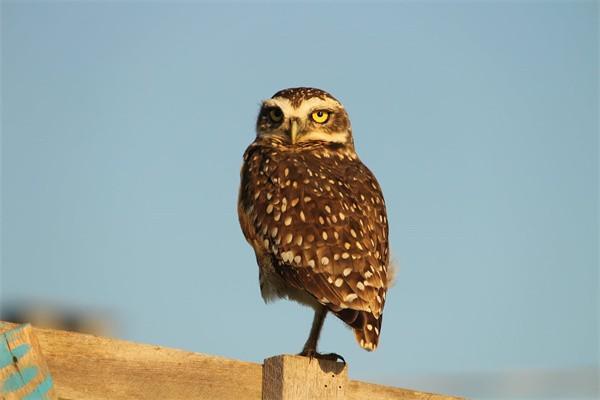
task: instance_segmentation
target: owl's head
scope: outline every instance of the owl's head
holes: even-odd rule
[[[349,118],[342,104],[330,94],[322,90],[313,88],[300,87],[281,90],[274,94],[272,98],[263,101],[257,120],[257,137],[288,146],[303,146],[313,144],[334,144],[353,147],[353,142]]]

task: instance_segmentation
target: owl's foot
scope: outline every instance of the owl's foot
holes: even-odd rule
[[[340,361],[344,364],[346,364],[346,362],[344,358],[340,355],[336,353],[330,353],[322,354],[324,353],[319,353],[315,350],[303,350],[302,352],[297,355],[301,356],[308,357],[312,360],[313,358],[318,359],[328,360],[331,361],[336,361],[334,362]]]

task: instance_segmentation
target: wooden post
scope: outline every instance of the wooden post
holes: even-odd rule
[[[29,324],[14,326],[0,323],[0,397],[4,400],[16,400],[20,399],[35,400],[53,400],[57,398],[53,387],[53,382],[33,331]]]
[[[286,355],[280,355],[263,360],[262,400],[298,400],[303,399],[346,400],[346,389],[348,385],[347,369],[345,364],[333,361],[313,359],[306,357]]]

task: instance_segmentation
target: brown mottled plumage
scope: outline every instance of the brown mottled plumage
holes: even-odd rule
[[[377,180],[355,153],[349,118],[341,103],[327,92],[311,88],[293,88],[280,91],[263,103],[257,122],[257,137],[244,153],[238,207],[239,218],[244,235],[255,251],[258,264],[261,292],[264,299],[288,298],[313,307],[316,311],[311,334],[301,354],[315,355],[320,330],[327,311],[332,312],[354,330],[357,341],[365,350],[374,350],[378,344],[388,280],[389,253],[388,248],[388,227],[384,199]]]

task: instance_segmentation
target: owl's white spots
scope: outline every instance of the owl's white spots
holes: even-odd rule
[[[342,258],[344,259],[348,259],[350,256],[351,255],[347,252],[343,252],[342,254]]]
[[[351,248],[351,244],[349,242],[345,242],[344,244],[344,248],[346,249],[350,249]]]
[[[305,196],[304,198],[304,202],[307,203],[311,201],[313,199],[309,196]]]
[[[293,238],[293,234],[289,233],[287,233],[284,240],[286,244],[290,244],[292,242]]]
[[[267,206],[266,211],[267,214],[271,214],[273,210],[273,204],[269,203]]]
[[[355,243],[357,248],[360,250],[363,250],[363,247],[360,242],[356,241],[356,243]]]
[[[328,257],[322,257],[321,260],[321,264],[324,266],[328,265],[330,260],[329,259]]]
[[[321,225],[324,225],[325,223],[325,221],[323,217],[321,215],[320,217],[319,215],[318,220]]]
[[[327,213],[331,213],[331,209],[329,205],[325,205],[325,209]]]
[[[355,230],[353,229],[350,230],[351,235],[355,238],[357,238],[357,234]]]
[[[287,226],[289,226],[290,225],[292,221],[292,217],[291,216],[287,216],[284,221],[284,225]]]
[[[278,227],[273,227],[271,230],[271,235],[274,239],[275,235],[276,237],[278,232]]]
[[[293,258],[294,260],[294,254],[292,250],[285,252],[281,253],[281,256],[284,262],[292,262]]]
[[[287,177],[289,174],[289,169],[287,168],[285,168],[284,173],[285,176]]]
[[[323,230],[322,235],[323,240],[327,240],[328,239],[328,235],[326,231],[324,231]]]
[[[337,287],[341,287],[343,283],[343,279],[341,278],[337,278],[334,283],[335,286]]]
[[[294,258],[294,262],[297,264],[300,264],[302,257],[300,255],[296,255]]]
[[[299,246],[302,245],[303,241],[303,236],[299,234],[296,237],[295,243]]]
[[[270,243],[269,244],[269,240],[268,239],[264,239],[263,244],[265,248],[268,248]]]
[[[349,276],[352,271],[352,268],[348,267],[343,270],[343,276]]]
[[[281,215],[282,214],[278,211],[274,213],[273,216],[274,221],[276,221],[276,222],[280,220]]]
[[[292,199],[290,203],[292,207],[294,207],[298,204],[299,200],[299,198],[296,198]]]
[[[377,335],[379,335],[379,329],[376,327],[374,327],[376,334]]]
[[[362,291],[364,291],[365,287],[363,283],[359,281],[356,286],[357,286],[358,289]]]
[[[307,261],[307,265],[311,268],[314,268],[315,266],[315,261],[312,259],[311,259]]]
[[[352,294],[349,294],[344,297],[344,301],[351,302],[357,299],[358,297],[358,295],[354,293],[350,293]]]
[[[266,196],[267,200],[271,200],[273,196],[273,194],[271,192],[267,192]]]
[[[306,219],[305,215],[303,211],[300,211],[299,215],[302,222],[306,222]]]
[[[373,325],[371,324],[367,324],[367,329],[370,331],[374,330],[373,329]]]

